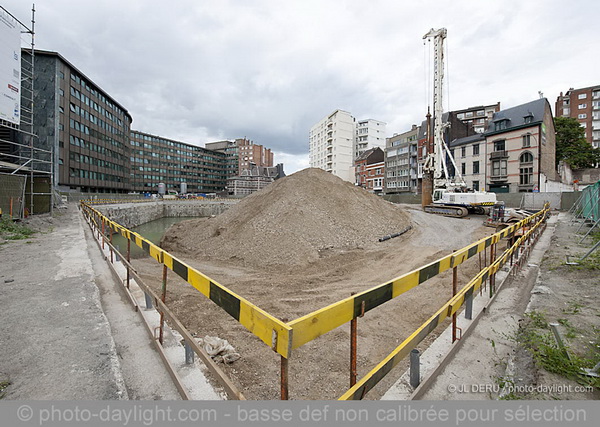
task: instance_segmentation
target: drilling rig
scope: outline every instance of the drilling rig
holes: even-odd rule
[[[479,214],[487,214],[490,206],[496,204],[496,197],[495,193],[475,191],[467,191],[467,186],[444,139],[444,133],[451,125],[443,120],[443,93],[444,71],[444,41],[447,35],[447,31],[444,27],[440,29],[432,29],[423,36],[423,40],[433,40],[434,60],[433,93],[433,127],[430,120],[428,111],[428,133],[427,156],[424,163],[423,170],[422,203],[425,212],[442,215],[457,217],[463,217],[470,213]],[[447,158],[451,161],[455,171],[455,177],[450,177],[447,164]]]

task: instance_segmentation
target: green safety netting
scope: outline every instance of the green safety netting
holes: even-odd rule
[[[581,209],[580,215],[586,218],[596,220],[600,217],[600,180],[593,185],[586,187],[582,192],[580,203]]]

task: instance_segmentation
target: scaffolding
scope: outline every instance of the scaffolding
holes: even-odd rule
[[[46,150],[39,147],[38,137],[35,132],[34,123],[35,37],[35,6],[32,7],[31,23],[30,27],[26,25],[0,5],[0,9],[14,20],[21,28],[21,98],[20,119],[18,124],[0,119],[0,178],[0,186],[7,187],[20,180],[11,180],[7,175],[20,176],[28,183],[22,197],[17,200],[10,199],[11,206],[21,203],[21,209],[15,209],[15,212],[20,212],[20,217],[48,211],[52,214],[53,206],[54,172],[54,149]],[[48,210],[44,209],[46,198],[48,203]],[[28,45],[24,50],[23,44]]]

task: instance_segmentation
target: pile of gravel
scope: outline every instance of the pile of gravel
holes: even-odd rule
[[[331,253],[363,247],[377,243],[379,237],[401,231],[409,225],[408,215],[400,208],[321,169],[309,168],[288,176],[245,198],[222,214],[213,218],[204,218],[181,222],[171,227],[160,242],[163,248],[197,258],[205,258],[239,262],[246,265],[258,266],[271,265],[303,265]]]

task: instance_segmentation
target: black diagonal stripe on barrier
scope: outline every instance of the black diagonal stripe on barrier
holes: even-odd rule
[[[468,252],[467,258],[471,258],[473,256],[478,253],[478,245],[475,245],[469,249]]]
[[[235,319],[239,322],[240,312],[240,300],[234,296],[228,293],[218,286],[212,282],[210,282],[210,299],[223,309]]]
[[[188,280],[188,268],[176,259],[174,257],[172,261],[173,263],[173,271],[183,279],[186,281]]]
[[[148,242],[144,239],[141,240],[142,245],[142,249],[147,253],[149,254],[150,252],[150,246]]]
[[[485,246],[486,248],[490,246],[492,243],[492,236],[491,236],[485,240]]]
[[[393,282],[387,284],[360,295],[357,295],[354,300],[354,317],[359,317],[362,313],[362,304],[364,300],[365,306],[364,311],[366,312],[392,299]]]
[[[420,284],[432,277],[433,277],[438,274],[439,274],[440,265],[439,261],[438,261],[429,266],[422,268],[419,272],[419,284]]]
[[[481,283],[485,282],[489,276],[489,270],[490,269],[486,270],[482,276]]]

